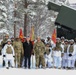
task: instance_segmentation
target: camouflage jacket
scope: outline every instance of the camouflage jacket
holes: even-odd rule
[[[34,51],[35,55],[44,55],[45,49],[45,44],[44,46],[43,42],[36,42],[34,45]]]

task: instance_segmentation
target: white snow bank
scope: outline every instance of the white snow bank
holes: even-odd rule
[[[70,74],[75,75],[76,74],[76,70],[66,70],[52,69],[21,69],[11,68],[7,69],[5,68],[1,68],[0,71],[0,75],[72,75]]]
[[[76,74],[76,70],[70,70],[56,69],[51,68],[53,69],[49,68],[51,69],[48,68],[44,69],[31,69],[17,68],[13,68],[5,69],[7,68],[2,68],[1,65],[2,61],[1,63],[2,59],[1,60],[2,57],[0,55],[0,75],[75,75]]]

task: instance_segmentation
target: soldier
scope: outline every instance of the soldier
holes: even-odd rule
[[[67,50],[68,48],[68,41],[69,40],[65,39],[64,44],[64,50],[62,60],[62,65],[63,69],[67,68],[68,60]]]
[[[76,45],[74,44],[74,40],[70,40],[70,46],[69,44],[67,52],[68,56],[68,69],[74,69],[75,60],[76,50]]]
[[[44,58],[45,46],[41,40],[40,37],[37,37],[37,41],[34,45],[34,50],[36,62],[36,68],[39,68],[40,67],[40,63],[44,69],[45,67],[45,59]]]
[[[47,43],[45,48],[46,52],[45,50],[45,56],[44,54],[45,58],[45,61],[46,67],[51,68],[52,66],[52,49],[50,48],[48,43]]]
[[[60,69],[61,67],[61,63],[62,59],[61,58],[62,50],[61,45],[60,38],[57,38],[56,41],[56,47],[53,48],[53,52],[54,62],[54,68],[56,68]]]
[[[47,37],[47,40],[45,40],[46,45],[48,42],[50,46],[52,48],[56,47],[55,46],[55,45],[51,39],[51,37]]]
[[[75,55],[75,69],[76,67],[76,53]],[[73,40],[75,40],[75,44],[74,44],[76,47],[76,38]]]
[[[64,43],[65,39],[62,35],[61,39],[61,43]]]
[[[8,62],[10,62],[12,69],[14,66],[14,59],[15,55],[13,46],[11,44],[11,40],[9,39],[8,38],[7,43],[4,47],[3,49],[4,51],[3,55],[4,53],[3,57],[5,57],[6,68],[9,69]]]
[[[13,46],[15,51],[15,67],[16,65],[19,69],[22,65],[22,62],[24,54],[23,45],[20,39],[19,38],[18,36],[14,42]],[[16,62],[17,62],[17,63],[16,64]]]
[[[2,49],[1,47],[2,51],[2,55],[3,53],[3,49],[5,45],[6,44],[8,39],[9,39],[9,35],[8,34],[4,34],[6,35],[3,37],[2,43],[1,41],[1,45]],[[5,65],[5,61],[3,56],[3,68]]]
[[[51,38],[49,37],[47,37],[46,44],[48,43],[50,47],[52,47]]]

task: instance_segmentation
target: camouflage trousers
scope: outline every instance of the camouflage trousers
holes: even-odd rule
[[[21,59],[22,59],[21,53],[16,53],[15,58],[15,67],[16,65],[19,69],[22,65],[21,61],[22,63]]]
[[[36,60],[36,67],[40,67],[41,64],[42,68],[45,67],[45,62],[44,55],[38,55],[34,57],[37,57],[35,58]]]

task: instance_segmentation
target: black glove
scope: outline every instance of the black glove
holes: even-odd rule
[[[34,53],[31,54],[34,55]]]
[[[44,55],[46,55],[46,52],[44,52]]]
[[[14,58],[16,57],[14,56],[13,56]]]
[[[69,54],[70,58],[72,55],[73,54]]]
[[[0,50],[0,55],[2,55],[1,51]]]
[[[3,55],[3,57],[6,57],[6,55]]]
[[[51,52],[51,50],[49,48],[49,52]]]

